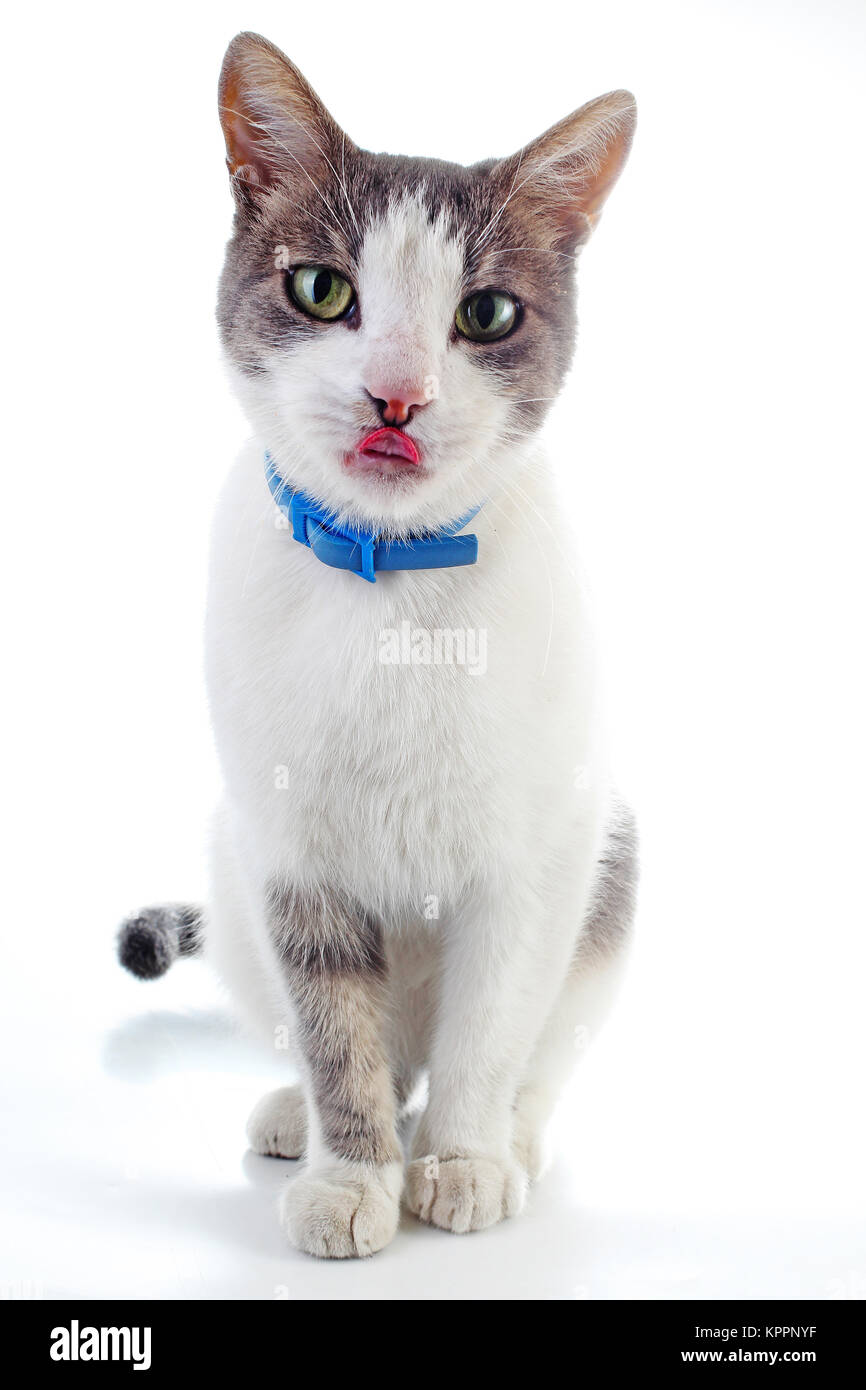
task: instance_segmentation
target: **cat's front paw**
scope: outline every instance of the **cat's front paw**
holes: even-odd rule
[[[291,1159],[299,1158],[304,1152],[307,1139],[307,1126],[306,1105],[301,1087],[296,1085],[277,1089],[267,1094],[254,1108],[247,1123],[247,1138],[251,1148],[258,1154]]]
[[[375,1253],[390,1242],[397,1229],[403,1172],[401,1162],[374,1168],[357,1165],[333,1165],[314,1168],[301,1174],[285,1191],[281,1206],[282,1222],[293,1245],[310,1254],[325,1258],[363,1257]]]
[[[442,1160],[431,1155],[414,1160],[408,1167],[406,1201],[409,1209],[423,1221],[456,1233],[480,1230],[520,1211],[524,1203],[527,1181],[525,1172],[511,1160],[498,1160],[481,1157],[454,1157]]]

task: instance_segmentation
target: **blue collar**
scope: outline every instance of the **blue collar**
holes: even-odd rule
[[[277,506],[291,524],[294,539],[308,546],[320,561],[334,568],[348,570],[374,583],[378,571],[442,568],[474,564],[477,560],[478,544],[476,535],[457,535],[480,510],[479,505],[450,526],[412,536],[405,540],[380,540],[376,531],[339,524],[333,512],[323,507],[303,491],[292,489],[280,476],[270,454],[265,454],[266,479]]]

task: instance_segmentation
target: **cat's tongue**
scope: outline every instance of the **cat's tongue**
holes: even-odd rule
[[[420,462],[419,452],[413,440],[401,430],[389,427],[378,428],[367,436],[356,446],[357,464],[360,468],[395,469],[417,466]]]

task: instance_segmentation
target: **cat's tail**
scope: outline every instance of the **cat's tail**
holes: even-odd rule
[[[153,979],[163,975],[177,958],[191,956],[201,951],[203,942],[203,911],[198,906],[186,904],[165,904],[144,909],[140,913],[128,918],[121,924],[117,937],[117,952],[120,963],[134,975],[141,979]]]

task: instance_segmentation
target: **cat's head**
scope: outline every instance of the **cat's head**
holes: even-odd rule
[[[574,256],[589,235],[626,158],[635,125],[635,100],[622,90],[592,101],[511,157],[467,167],[437,161],[367,153],[346,137],[296,68],[260,35],[241,34],[229,45],[218,90],[237,216],[219,292],[221,334],[248,414],[284,477],[342,515],[392,531],[446,524],[500,490],[527,440],[536,432],[569,367],[574,335]]]

